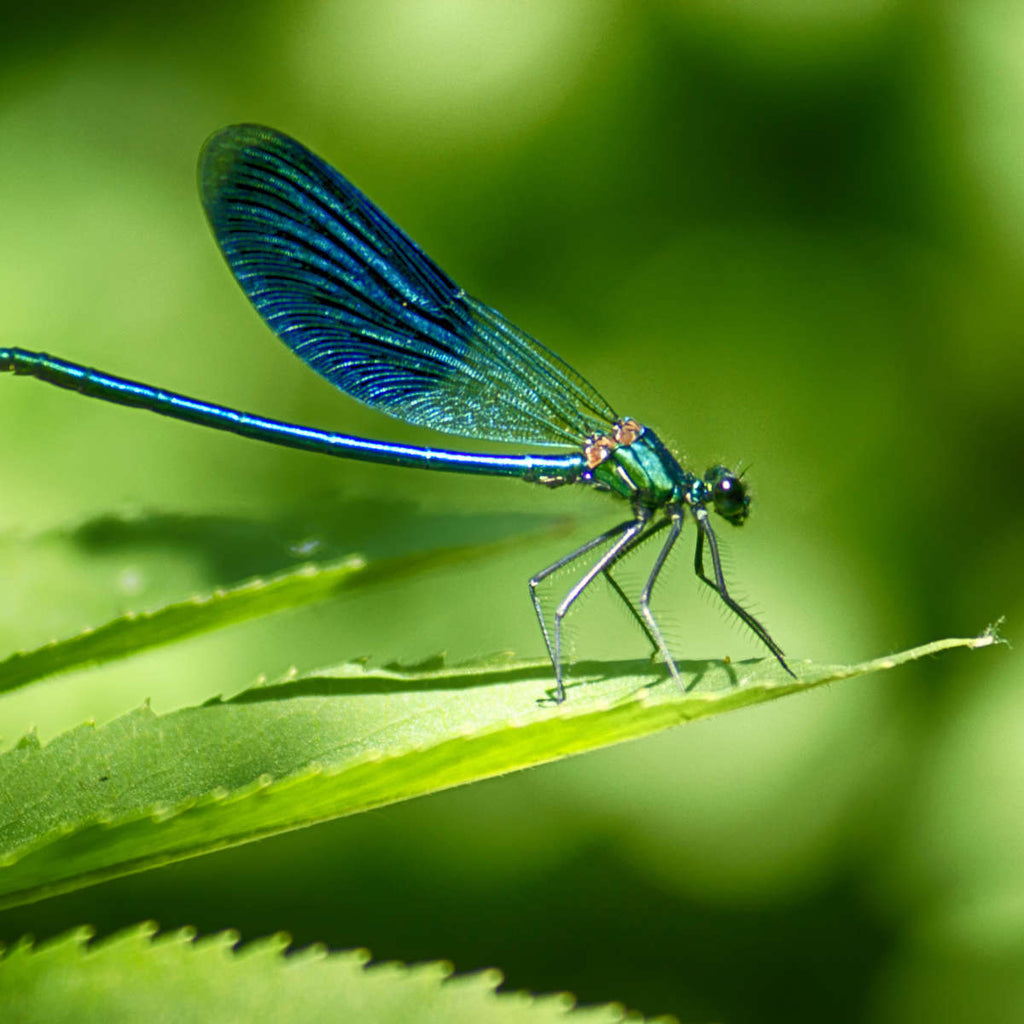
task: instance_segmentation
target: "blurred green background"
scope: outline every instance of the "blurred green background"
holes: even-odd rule
[[[351,177],[462,283],[578,366],[620,411],[650,422],[698,471],[714,461],[748,465],[756,502],[749,526],[726,536],[730,577],[792,657],[849,662],[944,636],[973,634],[1004,613],[1011,638],[1022,616],[1024,419],[1024,7],[1001,0],[935,5],[903,0],[651,0],[375,0],[41,5],[5,9],[0,37],[0,338],[203,398],[309,424],[419,443],[438,441],[339,397],[270,336],[233,283],[210,238],[195,191],[194,162],[203,138],[226,122],[260,121],[292,133]],[[1019,1019],[1024,1000],[1024,698],[1018,656],[1005,649],[939,660],[674,731],[657,738],[279,838],[0,914],[0,941],[92,922],[103,934],[143,918],[254,937],[275,931],[401,960],[452,959],[459,970],[499,965],[512,988],[562,989],[688,1020],[966,1021]],[[158,712],[244,689],[254,678],[368,654],[383,660],[543,651],[524,581],[572,544],[613,523],[618,510],[599,496],[336,462],[242,441],[8,378],[0,381],[0,637],[7,652],[328,549],[390,553],[572,518],[572,537],[540,537],[497,559],[158,651],[112,668],[52,680],[0,704],[0,733],[8,746],[34,723],[45,740],[88,717],[103,722],[149,698]],[[696,585],[682,553],[658,594],[659,614],[680,657],[748,657],[762,652]],[[575,651],[588,657],[639,656],[644,640],[608,595],[593,595],[574,624]],[[109,534],[94,521],[111,512],[129,519]]]

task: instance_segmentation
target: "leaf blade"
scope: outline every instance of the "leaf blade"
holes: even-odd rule
[[[578,665],[569,701],[555,709],[538,705],[537,697],[551,687],[550,665],[540,662],[486,662],[458,667],[380,668],[349,665],[246,691],[234,698],[157,716],[144,707],[101,727],[82,726],[42,747],[28,738],[0,759],[0,907],[16,905],[214,850],[650,734],[673,725],[897,665],[956,647],[979,648],[997,642],[993,633],[974,638],[946,640],[853,666],[796,665],[799,681],[784,675],[774,661],[680,664],[694,686],[684,694],[648,662]]]
[[[0,958],[0,1016],[7,1020],[63,1020],[108,1022],[113,1019],[165,1019],[171,1006],[175,1021],[244,1020],[318,1021],[371,1020],[387,1024],[425,1024],[441,1020],[455,1024],[484,1020],[498,1024],[554,1024],[559,1021],[599,1024],[644,1020],[618,1006],[608,1005],[574,1009],[571,996],[534,997],[496,991],[502,975],[494,969],[453,977],[450,964],[368,964],[369,954],[362,950],[329,952],[315,946],[291,952],[287,935],[275,935],[237,948],[238,935],[228,931],[196,940],[190,928],[156,936],[156,926],[150,923],[129,928],[97,943],[88,943],[89,929],[79,928],[35,948],[23,939]]]

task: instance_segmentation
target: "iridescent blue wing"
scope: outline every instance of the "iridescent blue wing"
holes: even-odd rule
[[[200,157],[200,186],[206,212],[223,255],[245,293],[277,336],[312,368],[354,398],[402,420],[449,433],[496,441],[577,446],[588,434],[607,432],[616,415],[596,390],[552,352],[508,322],[499,313],[467,295],[424,252],[340,174],[290,137],[261,126],[240,125],[224,128],[207,142]]]

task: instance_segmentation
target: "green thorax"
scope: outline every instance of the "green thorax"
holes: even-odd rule
[[[616,422],[612,434],[590,438],[584,450],[587,467],[582,480],[604,490],[609,490],[629,500],[635,505],[652,508],[685,501],[697,478],[682,467],[653,431],[630,419]]]

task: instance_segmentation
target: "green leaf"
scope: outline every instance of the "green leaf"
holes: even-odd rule
[[[786,675],[776,661],[679,663],[689,688],[685,692],[649,662],[577,664],[565,704],[551,707],[551,668],[547,662],[490,661],[452,668],[437,662],[405,669],[352,664],[251,689],[231,698],[158,716],[145,707],[100,727],[85,724],[43,747],[30,735],[0,758],[0,905],[11,906],[232,845],[646,735],[677,724],[896,665],[954,647],[979,648],[997,642],[992,630],[977,638],[946,640],[854,666],[794,665],[799,679]]]
[[[317,946],[284,955],[290,939],[279,935],[234,949],[238,936],[225,932],[197,941],[188,929],[152,938],[157,928],[148,924],[124,931],[100,943],[88,944],[89,930],[79,929],[36,948],[22,940],[0,960],[0,1020],[74,1021],[78,1024],[128,1019],[189,1021],[232,1020],[317,1021],[372,1021],[381,1024],[425,1024],[442,1021],[446,1024],[555,1024],[615,1024],[626,1020],[643,1022],[617,1005],[574,1010],[572,997],[561,995],[541,997],[495,993],[502,976],[494,969],[453,978],[449,964],[431,963],[410,967],[395,963],[367,966],[369,955],[364,951],[329,953]]]
[[[392,581],[427,570],[492,554],[521,541],[522,537],[489,543],[443,548],[369,562],[356,554],[327,565],[306,564],[264,579],[256,579],[143,612],[131,612],[69,638],[54,641],[29,651],[16,652],[0,662],[0,693],[12,690],[49,675],[106,663],[156,647],[265,615],[333,598],[349,591],[382,582]]]

